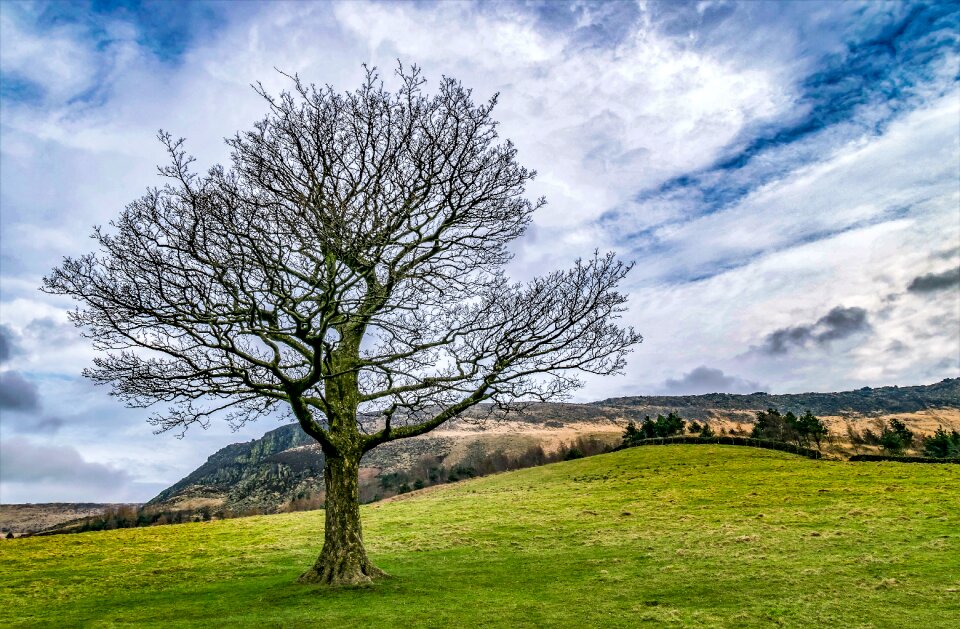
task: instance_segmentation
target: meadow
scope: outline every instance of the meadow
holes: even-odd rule
[[[960,615],[960,466],[818,461],[774,451],[718,445],[671,445],[639,448],[435,487],[363,507],[365,540],[372,559],[393,576],[371,588],[333,590],[295,584],[296,577],[314,561],[322,543],[323,511],[316,511],[167,526],[9,540],[0,545],[0,626],[434,627],[635,627],[639,626],[794,627],[959,627]]]

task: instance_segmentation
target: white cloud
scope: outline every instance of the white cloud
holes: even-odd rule
[[[552,244],[522,243],[515,271],[519,276],[568,264],[573,257],[611,246],[610,237],[592,226],[592,221],[611,208],[629,204],[635,192],[688,170],[708,166],[721,149],[750,123],[777,115],[790,107],[790,92],[774,67],[747,66],[738,60],[701,53],[642,25],[615,48],[578,48],[562,33],[541,34],[530,19],[518,18],[509,12],[478,15],[466,5],[446,2],[439,11],[411,4],[378,5],[359,3],[338,4],[337,14],[354,37],[366,42],[371,62],[392,69],[396,58],[417,60],[432,76],[443,73],[459,77],[481,98],[500,91],[499,117],[503,135],[517,143],[521,161],[540,173],[530,191],[533,196],[546,195],[549,205],[534,218],[541,236]],[[517,43],[510,47],[497,44],[505,38]]]
[[[647,285],[633,289],[629,319],[646,337],[634,354],[624,379],[592,379],[585,399],[658,392],[664,373],[677,373],[706,363],[749,380],[765,382],[772,392],[828,391],[894,384],[920,384],[960,375],[956,359],[959,354],[960,299],[951,294],[942,299],[920,302],[917,296],[902,296],[891,305],[889,295],[903,293],[918,268],[928,264],[929,252],[960,239],[955,213],[942,210],[932,216],[886,222],[764,255],[736,269],[697,282]],[[774,330],[817,320],[836,305],[865,308],[871,315],[872,334],[782,357],[760,356],[748,351]],[[906,346],[896,357],[884,351],[897,339]],[[941,317],[948,323],[940,329],[932,329],[929,320]]]
[[[68,446],[51,446],[36,444],[24,438],[12,438],[0,442],[0,501],[6,504],[24,502],[38,502],[125,501],[130,499],[132,479],[128,472],[106,465],[85,460],[75,448]]]
[[[954,92],[894,123],[883,136],[864,137],[835,151],[821,162],[801,169],[752,193],[734,206],[713,214],[658,228],[652,237],[652,243],[669,253],[658,260],[659,264],[641,271],[650,276],[656,274],[697,274],[729,261],[736,262],[757,254],[864,224],[874,220],[890,220],[903,211],[921,213],[922,207],[932,204],[942,212],[957,208],[956,156],[960,150],[960,139],[956,132],[956,121],[960,113],[960,93]]]
[[[512,11],[496,14],[480,14],[471,5],[463,3],[441,3],[431,7],[400,3],[378,4],[354,2],[338,2],[333,12],[342,27],[364,42],[371,57],[382,57],[385,50],[400,52],[404,57],[416,59],[445,59],[498,72],[504,69],[502,61],[509,58],[512,70],[555,60],[562,52],[564,45],[562,38],[553,38],[535,30],[535,23],[532,14]]]
[[[913,279],[931,269],[930,252],[954,249],[960,241],[956,163],[958,154],[957,97],[956,92],[892,124],[886,134],[843,147],[824,161],[764,187],[728,210],[661,230],[655,256],[638,249],[639,264],[630,280],[633,298],[628,318],[646,337],[631,362],[625,379],[592,379],[585,399],[619,394],[657,391],[664,372],[688,370],[704,363],[723,367],[750,379],[770,382],[773,391],[837,390],[868,385],[923,383],[960,375],[960,297],[953,292],[921,303],[914,295],[889,301],[889,296],[903,293]],[[884,315],[870,320],[874,330],[869,338],[780,359],[744,355],[771,331],[814,321],[840,304]],[[675,282],[671,278],[713,270],[726,261],[735,263],[732,269],[696,282]],[[896,340],[904,346],[895,358],[884,351]]]

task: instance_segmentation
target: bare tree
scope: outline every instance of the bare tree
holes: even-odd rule
[[[167,402],[169,410],[150,419],[162,431],[206,424],[217,414],[238,425],[285,408],[321,446],[325,456],[326,509],[324,547],[314,567],[300,577],[306,582],[357,584],[384,575],[367,557],[362,541],[358,501],[358,470],[361,455],[382,443],[424,434],[483,401],[496,408],[515,400],[552,400],[581,385],[575,373],[611,374],[622,369],[627,351],[642,337],[615,324],[627,298],[614,289],[630,268],[609,254],[578,261],[572,269],[543,276],[523,285],[510,282],[502,270],[510,258],[506,245],[521,236],[542,201],[528,202],[523,191],[535,173],[518,166],[513,144],[499,141],[492,113],[497,97],[478,105],[458,81],[444,77],[435,96],[424,95],[420,70],[399,68],[400,89],[387,91],[374,70],[352,94],[306,84],[291,76],[295,89],[276,98],[257,86],[270,111],[253,129],[230,138],[232,169],[215,166],[204,175],[194,173],[182,142],[161,131],[171,162],[159,172],[170,181],[130,204],[107,230],[95,228],[96,252],[65,262],[43,280],[46,292],[74,296],[83,306],[71,316],[102,354],[85,373],[134,408]]]

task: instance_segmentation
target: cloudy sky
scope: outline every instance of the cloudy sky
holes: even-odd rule
[[[483,99],[499,91],[500,133],[516,142],[521,163],[540,172],[530,194],[549,199],[528,234],[517,245],[511,272],[518,280],[563,266],[599,247],[637,262],[626,287],[632,297],[627,320],[645,336],[623,376],[589,380],[578,400],[652,393],[842,390],[867,386],[925,384],[960,375],[960,6],[954,3],[758,2],[295,3],[21,2],[0,3],[0,178],[0,441],[0,502],[146,500],[193,469],[219,446],[259,436],[276,425],[266,420],[233,433],[223,425],[188,432],[182,440],[152,433],[144,412],[128,410],[79,376],[94,354],[65,318],[71,302],[37,292],[42,276],[62,260],[91,250],[89,234],[153,184],[164,152],[155,138],[158,128],[186,138],[201,167],[227,159],[223,137],[250,126],[266,109],[249,85],[258,80],[274,93],[290,85],[274,68],[343,90],[358,87],[365,61],[390,73],[397,61],[420,64],[429,80],[454,75]]]

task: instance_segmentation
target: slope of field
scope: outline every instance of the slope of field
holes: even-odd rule
[[[0,543],[0,626],[62,626],[131,624],[137,626],[528,627],[738,626],[960,627],[960,467],[947,465],[868,464],[810,460],[767,450],[705,445],[636,448],[605,455],[441,486],[362,508],[368,547],[375,561],[394,576],[370,589],[332,591],[294,584],[295,577],[314,560],[322,542],[323,512],[307,512],[202,523],[14,540]]]
[[[848,428],[881,432],[883,423],[892,416],[902,420],[919,437],[933,432],[938,426],[960,430],[960,379],[947,379],[935,384],[905,387],[864,388],[847,392],[774,395],[759,393],[744,395],[718,393],[687,396],[653,396],[616,398],[589,404],[542,403],[526,405],[522,414],[503,416],[494,413],[488,422],[476,423],[490,411],[482,405],[424,436],[385,444],[366,454],[361,464],[361,493],[367,501],[379,493],[379,482],[385,474],[408,471],[424,462],[449,468],[462,465],[468,467],[495,454],[517,454],[534,445],[551,452],[579,437],[595,438],[611,444],[618,442],[626,422],[677,411],[686,419],[710,423],[715,432],[729,430],[749,432],[757,411],[771,407],[800,413],[808,409],[821,416],[834,434],[826,446],[826,455],[845,458],[852,454],[874,452],[876,447],[849,447]],[[205,464],[152,499],[147,506],[160,510],[198,509],[202,507],[241,511],[256,509],[269,514],[283,509],[290,501],[322,492],[324,459],[319,446],[294,423],[268,432],[258,440],[230,445],[211,455]]]

